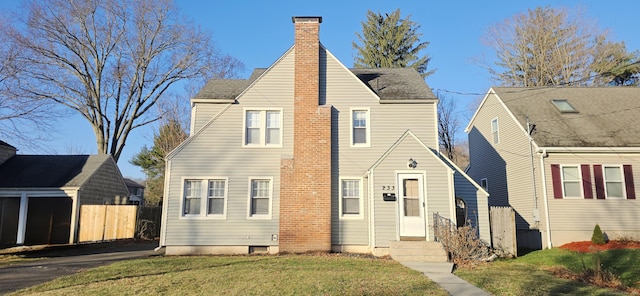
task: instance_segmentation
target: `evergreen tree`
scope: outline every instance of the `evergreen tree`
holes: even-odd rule
[[[156,205],[162,200],[164,184],[165,156],[187,138],[187,134],[179,121],[174,119],[169,119],[166,123],[161,126],[158,132],[154,136],[154,145],[150,148],[144,146],[130,161],[131,164],[141,167],[147,177],[145,198],[146,204]]]
[[[362,23],[362,34],[356,33],[361,45],[353,42],[353,48],[357,50],[357,54],[353,65],[357,68],[379,68],[384,67],[388,68],[409,67],[415,68],[424,78],[432,74],[434,70],[427,71],[427,66],[430,59],[427,55],[420,56],[420,52],[428,46],[429,42],[421,42],[419,38],[423,35],[418,32],[420,25],[410,20],[410,15],[402,20],[399,8],[390,14],[384,15],[370,11],[367,12],[367,20]]]

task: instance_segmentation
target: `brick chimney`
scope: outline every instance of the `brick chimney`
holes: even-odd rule
[[[300,253],[317,251],[326,252],[331,251],[331,106],[320,106],[320,55],[319,26],[322,21],[322,17],[293,17],[295,35],[294,122],[294,131],[293,158],[281,160],[279,252],[284,253]]]

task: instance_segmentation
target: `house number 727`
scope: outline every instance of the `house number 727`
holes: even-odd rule
[[[382,189],[383,190],[395,190],[395,186],[384,186],[383,184]]]

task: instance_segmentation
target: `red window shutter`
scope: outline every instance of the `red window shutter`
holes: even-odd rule
[[[582,166],[581,164],[582,182],[584,198],[587,199],[593,199],[592,183],[591,180],[590,169],[589,165],[583,164]]]
[[[605,191],[603,175],[602,165],[593,165],[596,194],[597,199],[605,199]]]
[[[626,189],[627,197],[627,199],[635,199],[635,189],[633,177],[632,166],[630,165],[623,165],[624,176]]]
[[[562,191],[562,185],[560,173],[560,166],[557,164],[551,164],[551,168],[552,180],[553,186],[554,198],[558,199],[562,199],[563,198]]]

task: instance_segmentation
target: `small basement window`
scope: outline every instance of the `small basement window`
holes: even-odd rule
[[[578,111],[565,99],[553,99],[551,101],[558,110],[563,113],[578,113]]]

